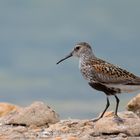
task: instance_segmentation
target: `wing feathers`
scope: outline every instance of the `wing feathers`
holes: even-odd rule
[[[119,67],[104,61],[100,59],[95,59],[97,60],[91,59],[93,60],[89,60],[93,62],[88,62],[91,63],[87,65],[91,65],[92,64],[91,70],[93,75],[94,75],[96,81],[103,83],[112,84],[116,84],[133,85],[140,85],[140,78],[129,72]]]

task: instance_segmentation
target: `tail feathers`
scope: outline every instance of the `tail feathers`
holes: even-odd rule
[[[137,85],[133,83],[134,84],[127,84],[129,85],[124,84],[126,85],[116,84],[112,84],[106,85],[109,87],[117,89],[120,89],[120,93],[130,93],[140,91],[140,84],[138,85],[137,83]]]
[[[120,88],[121,92],[122,92],[126,93],[124,92],[129,93],[140,91],[140,85],[133,85],[135,86],[129,85],[124,85],[126,86],[121,86]]]
[[[138,78],[132,80],[125,85],[140,85],[140,77],[136,77]]]

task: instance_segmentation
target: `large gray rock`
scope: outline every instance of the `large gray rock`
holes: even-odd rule
[[[140,117],[140,94],[139,94],[131,100],[130,101],[127,105],[127,109],[128,111],[132,111]]]
[[[95,132],[97,134],[107,134],[105,135],[114,134],[118,134],[123,133],[130,136],[139,136],[140,134],[140,119],[137,115],[132,112],[128,111],[129,112],[125,111],[127,112],[118,113],[118,114],[121,119],[113,118],[113,116],[107,117],[105,117],[96,122],[94,126]]]
[[[20,110],[16,111],[15,111],[11,113],[7,116],[2,119],[1,122],[3,121],[6,124],[23,125],[28,126],[34,125],[37,126],[41,126],[49,124],[51,124],[55,123],[59,121],[59,117],[57,113],[49,107],[49,106],[42,102],[34,102],[34,103],[29,106],[30,107],[21,108]]]

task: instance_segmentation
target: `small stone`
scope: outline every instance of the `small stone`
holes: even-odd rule
[[[109,112],[105,112],[104,117],[110,117],[114,116],[114,112],[112,111],[107,111]]]
[[[0,103],[0,117],[1,117],[5,116],[11,112],[19,109],[20,107],[17,106],[12,104],[6,103]]]
[[[131,100],[130,101],[127,105],[127,109],[128,111],[132,111],[140,117],[140,94],[139,94]]]
[[[68,140],[80,140],[80,139],[74,136],[71,136],[66,139]]]
[[[119,133],[121,134],[117,135],[123,138],[126,138],[127,136],[127,135],[123,133]]]
[[[56,137],[55,140],[62,140],[62,138],[60,137]]]

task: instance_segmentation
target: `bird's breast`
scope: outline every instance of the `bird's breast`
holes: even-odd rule
[[[79,68],[81,72],[83,77],[90,82],[90,81],[94,81],[95,80],[95,76],[93,71],[93,67],[92,69],[90,65],[86,65],[82,63],[80,65],[79,63]]]

